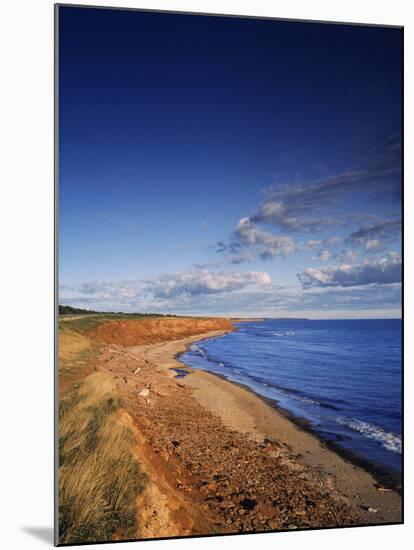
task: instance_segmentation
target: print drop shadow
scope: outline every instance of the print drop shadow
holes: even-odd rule
[[[41,527],[37,526],[35,527],[22,527],[22,531],[38,539],[53,545],[54,539],[54,532],[53,527],[49,526],[50,527]]]

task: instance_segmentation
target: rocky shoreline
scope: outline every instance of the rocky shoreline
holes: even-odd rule
[[[192,342],[221,335],[230,329],[220,326],[209,326],[208,331],[168,340],[167,334],[141,345],[121,345],[114,342],[94,340],[100,351],[88,364],[90,368],[111,378],[121,399],[123,420],[134,432],[136,457],[148,481],[145,488],[137,498],[137,539],[184,536],[274,531],[391,523],[401,523],[401,497],[395,492],[379,485],[369,473],[330,450],[317,438],[248,389],[206,372],[188,369],[177,358]]]
[[[176,526],[175,535],[179,535],[284,530],[400,522],[401,498],[393,491],[380,491],[372,476],[327,448],[313,435],[305,431],[250,391],[209,373],[188,369],[176,359],[192,342],[224,333],[216,331],[175,341],[131,347],[124,351],[142,365],[139,376],[133,375],[135,388],[130,386],[131,370],[124,366],[125,376],[121,385],[128,411],[147,448],[146,454],[157,465],[151,481],[157,486],[157,475],[168,481],[173,501],[179,502],[181,528]],[[175,368],[189,372],[184,378],[176,377]],[[145,397],[137,391],[143,386],[149,390]]]

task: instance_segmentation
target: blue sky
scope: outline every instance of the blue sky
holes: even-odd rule
[[[401,68],[402,34],[399,29],[62,7],[59,11],[59,249],[60,303],[100,310],[151,311],[198,314],[330,317],[392,317],[400,315],[401,285]]]

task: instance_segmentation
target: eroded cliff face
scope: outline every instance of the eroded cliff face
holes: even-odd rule
[[[222,318],[196,319],[192,318],[174,318],[172,319],[155,319],[143,320],[139,319],[107,321],[88,331],[88,335],[99,342],[110,344],[116,344],[124,346],[131,346],[169,341],[194,336],[212,331],[230,331],[235,329],[230,320]]]

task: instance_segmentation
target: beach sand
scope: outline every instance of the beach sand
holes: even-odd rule
[[[147,486],[137,499],[138,523],[137,538],[147,538],[313,528],[402,522],[401,496],[395,491],[383,486],[368,472],[340,456],[311,433],[293,421],[275,406],[244,387],[207,372],[189,369],[176,358],[193,342],[225,334],[228,330],[210,331],[174,340],[129,346],[101,342],[99,355],[94,364],[94,370],[103,371],[112,377],[122,398],[124,420],[132,429],[136,439],[135,454],[148,479]],[[183,377],[177,377],[175,369],[183,369],[187,374]]]
[[[224,439],[229,435],[237,440],[233,434],[239,434],[260,446],[272,448],[268,453],[276,452],[281,462],[285,464],[290,472],[297,472],[297,489],[299,493],[302,479],[308,481],[314,489],[320,492],[328,507],[338,503],[344,504],[344,524],[401,523],[401,498],[399,494],[381,486],[370,473],[346,460],[325,445],[314,435],[294,423],[281,412],[250,390],[207,372],[189,369],[175,358],[193,342],[208,337],[216,337],[226,332],[216,331],[171,342],[145,345],[128,348],[131,355],[143,358],[156,366],[158,372],[167,377],[174,376],[173,381],[180,384],[180,388],[187,390],[185,402],[185,415],[191,416],[199,422],[199,428],[192,433],[193,445],[197,445],[203,430],[203,417],[210,413],[219,423],[223,433],[219,435]],[[304,518],[313,514],[314,510],[311,506],[308,511],[300,509],[298,515],[293,515],[282,528],[305,527],[291,518]],[[277,526],[277,521],[268,521],[248,527],[260,530]],[[178,380],[170,369],[184,369],[190,373],[183,378]],[[179,427],[172,424],[171,437],[178,437]],[[325,517],[321,522],[321,526],[331,524]],[[288,492],[292,489],[289,478],[286,487]],[[253,468],[259,470],[262,465],[259,461]],[[243,493],[243,488],[237,487],[239,494]],[[265,505],[262,517],[266,517]],[[210,449],[218,453],[221,449]],[[218,489],[212,480],[213,486],[214,490]],[[196,401],[202,408],[196,408]],[[276,493],[281,489],[278,483]],[[182,391],[179,402],[183,401]],[[177,404],[172,401],[172,408]],[[236,526],[243,528],[243,524]]]

